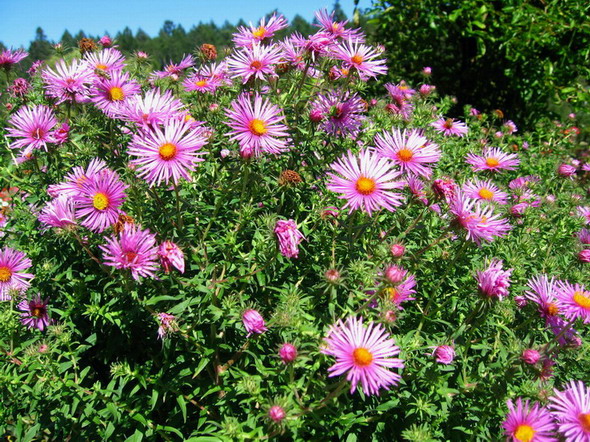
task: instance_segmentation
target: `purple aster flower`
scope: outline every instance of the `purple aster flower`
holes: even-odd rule
[[[244,85],[251,77],[264,81],[267,76],[276,76],[275,69],[275,65],[279,63],[282,55],[280,47],[276,46],[264,46],[259,44],[255,44],[250,48],[243,48],[227,60],[227,64],[230,76],[233,78],[241,77]]]
[[[475,179],[464,184],[462,189],[466,196],[473,199],[482,201],[493,202],[503,205],[508,204],[508,194],[502,191],[490,180],[484,181],[484,180]]]
[[[16,78],[10,87],[10,90],[13,96],[22,98],[26,95],[30,88],[30,84],[29,83],[26,79],[22,78]]]
[[[558,281],[557,285],[557,289],[555,294],[556,298],[556,302],[560,311],[568,320],[574,320],[578,318],[582,319],[585,324],[590,323],[590,291],[587,291],[583,285],[577,284],[572,284],[568,282]]]
[[[75,205],[73,199],[64,194],[49,202],[46,205],[42,210],[40,215],[38,215],[38,220],[43,224],[48,227],[65,228],[76,224],[75,209]]]
[[[34,278],[34,274],[23,272],[32,266],[31,260],[27,258],[25,253],[5,246],[3,249],[0,249],[0,301],[10,300],[9,290],[16,290],[24,292],[30,285],[30,280]]]
[[[152,78],[170,78],[177,79],[182,73],[182,71],[192,66],[194,66],[195,62],[192,56],[188,55],[183,58],[180,63],[176,64],[171,62],[165,67],[163,71],[157,71],[152,73]],[[138,51],[138,57],[140,54]]]
[[[343,208],[349,207],[349,213],[355,210],[364,210],[371,216],[373,212],[383,208],[393,212],[395,208],[402,204],[404,197],[399,193],[392,190],[404,188],[404,183],[396,180],[399,178],[399,173],[392,170],[388,160],[379,156],[370,150],[366,149],[361,151],[356,157],[351,151],[331,165],[332,170],[337,173],[328,172],[329,182],[327,186],[329,190],[341,194],[339,198],[348,200]]]
[[[394,341],[381,325],[370,322],[365,328],[362,318],[349,317],[344,324],[341,320],[331,327],[325,340],[325,347],[321,349],[322,353],[332,356],[336,359],[336,363],[328,369],[330,377],[337,376],[348,372],[347,378],[351,383],[350,393],[354,393],[360,381],[364,393],[368,395],[377,395],[381,389],[388,389],[392,385],[397,385],[402,377],[398,374],[388,369],[393,368],[403,369],[404,365],[401,359],[395,358],[400,352]]]
[[[159,324],[157,333],[159,338],[163,340],[170,334],[178,331],[178,328],[175,316],[167,313],[162,312],[155,315]]]
[[[343,61],[343,66],[348,69],[355,69],[358,73],[361,80],[365,81],[372,77],[385,74],[387,72],[386,61],[384,58],[377,58],[381,55],[375,49],[356,41],[350,40],[339,42],[332,48],[332,53],[335,58]]]
[[[551,403],[550,408],[557,423],[559,433],[564,436],[564,440],[575,442],[587,442],[590,438],[590,389],[581,381],[571,381],[566,384],[566,387],[564,391],[554,390],[555,396],[550,398]]]
[[[86,64],[89,70],[93,72],[97,70],[102,72],[111,73],[115,71],[121,71],[125,66],[123,54],[115,48],[107,48],[96,52],[86,52],[84,55],[83,60]],[[101,76],[95,74],[97,79],[102,78]]]
[[[289,343],[284,343],[279,350],[279,356],[280,356],[283,363],[287,364],[293,362],[297,357],[298,353],[296,348],[293,344]]]
[[[335,12],[328,13],[327,9],[323,8],[314,13],[318,23],[313,25],[320,28],[322,33],[329,36],[334,40],[338,39],[353,40],[360,42],[364,42],[364,37],[362,31],[359,29],[348,29],[345,27],[348,22],[347,20],[339,22],[334,19]]]
[[[276,32],[287,27],[289,22],[281,15],[273,14],[269,19],[263,18],[257,27],[251,24],[249,28],[242,26],[238,26],[238,32],[234,34],[232,39],[236,46],[243,47],[252,48],[254,45],[262,43],[273,37]]]
[[[55,143],[53,130],[57,123],[57,119],[52,110],[45,106],[40,105],[36,105],[31,107],[26,106],[21,109],[9,119],[9,123],[14,127],[8,128],[8,136],[17,139],[10,144],[11,149],[20,148],[26,152],[30,152],[34,149],[42,149],[47,151],[47,143]]]
[[[73,59],[69,65],[63,59],[58,61],[55,67],[55,71],[49,67],[44,70],[41,75],[46,86],[45,91],[46,95],[56,99],[58,104],[65,102],[82,103],[87,102],[90,94],[90,89],[93,79],[93,74],[86,63],[77,59]]]
[[[535,402],[531,408],[528,400],[523,403],[521,398],[518,398],[515,406],[511,399],[507,401],[507,406],[509,411],[502,425],[505,431],[504,433],[508,440],[516,442],[557,442],[557,439],[553,437],[555,426],[551,415],[547,410]]]
[[[450,365],[454,361],[455,355],[455,350],[453,346],[446,345],[442,345],[434,348],[432,355],[435,358],[436,362],[445,365]]]
[[[351,94],[347,91],[343,93],[335,90],[327,94],[320,94],[312,104],[312,108],[320,113],[324,118],[320,125],[321,129],[331,135],[356,137],[364,119],[365,105],[358,95]]]
[[[556,299],[557,285],[554,277],[550,279],[544,273],[533,277],[527,282],[527,286],[531,289],[525,292],[526,298],[539,306],[539,312],[541,316],[546,319],[559,314],[560,312],[559,306]]]
[[[138,281],[141,276],[155,278],[155,273],[158,269],[158,249],[155,238],[155,234],[151,234],[148,229],[143,230],[135,225],[129,224],[125,224],[125,226],[118,236],[113,236],[106,238],[107,244],[99,246],[103,252],[104,264],[108,266],[112,266],[118,269],[129,269],[133,278]]]
[[[441,133],[446,136],[450,136],[454,135],[460,137],[462,137],[468,133],[468,128],[465,123],[449,118],[441,118],[430,124],[437,131]]]
[[[510,286],[510,277],[513,269],[503,270],[503,264],[502,260],[497,260],[493,259],[485,270],[477,272],[476,277],[478,288],[481,294],[488,298],[497,298],[501,301],[504,297],[508,295],[508,289]]]
[[[584,206],[578,206],[576,209],[578,216],[583,217],[585,220],[586,224],[590,224],[590,207]]]
[[[145,92],[145,95],[134,95],[124,102],[119,111],[119,117],[124,120],[132,122],[145,129],[149,127],[165,123],[169,120],[178,116],[178,114],[184,107],[183,103],[178,99],[174,97],[170,90],[162,94],[158,88]]]
[[[95,82],[92,94],[91,101],[111,118],[118,117],[124,110],[125,102],[129,100],[132,96],[140,93],[141,89],[139,84],[135,80],[131,80],[128,73],[120,71],[114,71],[110,73],[110,78],[101,78]]]
[[[243,324],[246,329],[248,333],[247,338],[253,334],[261,334],[267,330],[267,327],[265,326],[265,322],[261,314],[256,310],[252,309],[248,309],[243,313],[242,318]]]
[[[29,300],[23,300],[18,304],[18,308],[21,312],[21,323],[29,328],[36,328],[42,331],[46,328],[50,321],[48,314],[47,303],[48,305],[48,298],[42,300],[40,295],[38,294]]]
[[[160,258],[160,263],[165,272],[168,273],[171,271],[172,267],[176,268],[180,273],[184,273],[185,267],[184,253],[182,251],[176,244],[171,241],[165,241],[159,245],[158,254]]]
[[[517,154],[507,154],[503,152],[498,148],[489,147],[484,150],[483,155],[476,155],[471,153],[466,155],[466,162],[472,165],[472,169],[475,171],[481,171],[488,170],[492,171],[513,170],[519,165],[520,161]]]
[[[75,197],[79,195],[82,189],[83,184],[90,178],[92,178],[97,174],[107,168],[106,163],[102,160],[95,158],[89,164],[85,170],[79,166],[74,167],[66,176],[66,181],[55,185],[50,185],[48,189],[49,196],[56,197],[62,195],[66,195],[71,197]]]
[[[21,49],[15,50],[5,50],[0,53],[0,68],[1,68],[7,71],[11,69],[13,66],[21,61],[29,55],[28,52]]]
[[[287,258],[298,258],[299,250],[298,246],[304,238],[303,234],[298,229],[297,225],[294,220],[290,219],[291,220],[278,220],[275,226],[274,231],[277,237],[279,243],[280,253]]]

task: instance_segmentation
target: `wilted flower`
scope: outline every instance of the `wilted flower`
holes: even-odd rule
[[[175,316],[167,313],[161,312],[156,315],[159,325],[158,331],[157,331],[159,339],[164,339],[171,333],[178,331],[178,327],[177,325]]]
[[[165,241],[159,245],[158,254],[160,258],[160,263],[166,273],[170,272],[172,267],[175,267],[180,273],[184,273],[185,266],[184,255],[182,251],[176,244],[171,241]]]
[[[508,289],[510,286],[510,277],[513,269],[503,270],[503,264],[502,260],[492,260],[487,268],[483,271],[478,271],[476,277],[478,284],[478,288],[481,294],[489,298],[497,298],[501,300],[508,295]]]

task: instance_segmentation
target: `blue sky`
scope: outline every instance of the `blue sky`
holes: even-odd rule
[[[322,7],[332,8],[334,0],[276,0],[272,2],[261,0],[104,0],[93,2],[85,0],[0,0],[0,15],[2,22],[0,29],[0,40],[7,47],[27,47],[30,41],[34,39],[36,27],[41,26],[50,40],[58,40],[67,28],[74,36],[80,29],[91,35],[101,35],[106,32],[113,35],[128,26],[135,32],[139,27],[153,37],[158,32],[165,20],[172,20],[175,24],[180,24],[187,30],[200,21],[221,24],[226,20],[235,23],[242,17],[246,22],[255,21],[268,12],[276,8],[291,20],[297,13],[308,20],[312,20],[314,11]],[[347,15],[351,18],[354,6],[353,0],[341,0],[340,5]],[[371,7],[371,0],[360,0],[359,5],[360,9]]]

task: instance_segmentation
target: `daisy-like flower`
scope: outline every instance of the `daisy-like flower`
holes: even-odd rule
[[[531,289],[525,292],[526,298],[539,306],[539,312],[543,318],[547,319],[560,313],[559,306],[556,299],[557,285],[554,277],[548,278],[547,275],[541,274],[533,277],[527,282],[527,286]]]
[[[466,162],[472,165],[472,169],[475,171],[481,171],[488,170],[492,171],[513,170],[519,165],[520,161],[517,154],[509,154],[502,152],[500,148],[489,147],[483,150],[482,156],[471,153],[467,154],[466,158]]]
[[[365,148],[356,156],[350,151],[330,166],[336,173],[329,172],[330,181],[327,186],[329,190],[342,194],[339,198],[348,200],[343,208],[349,207],[349,213],[355,210],[364,210],[371,216],[373,212],[383,208],[393,212],[395,208],[402,204],[404,197],[399,193],[392,190],[404,188],[404,182],[398,181],[399,173],[392,170],[388,160]]]
[[[527,176],[519,177],[509,182],[509,188],[515,191],[524,191],[530,188],[531,186],[540,181],[540,177],[535,175],[529,175]]]
[[[551,413],[537,403],[530,406],[528,400],[523,403],[522,399],[518,398],[515,405],[512,400],[507,400],[507,406],[509,411],[502,425],[505,431],[505,435],[510,441],[519,442],[547,442],[558,441],[553,435],[555,428]]]
[[[412,175],[409,175],[406,180],[406,183],[409,189],[413,196],[423,204],[428,205],[429,201],[426,197],[426,194],[424,190],[424,183],[418,178]]]
[[[242,26],[238,26],[238,32],[234,34],[232,39],[236,46],[241,47],[246,47],[251,48],[253,45],[258,44],[273,37],[276,32],[287,27],[289,22],[281,15],[273,14],[267,21],[265,17],[262,19],[258,27],[251,24],[249,28]]]
[[[590,224],[590,207],[586,206],[578,206],[576,209],[578,216],[583,217],[585,220],[586,224]]]
[[[55,64],[55,71],[49,67],[43,70],[41,75],[45,86],[45,91],[46,95],[56,99],[58,104],[65,102],[81,103],[87,102],[90,94],[90,89],[93,79],[93,74],[86,63],[77,59],[73,59],[69,65],[62,59]]]
[[[32,266],[31,260],[27,258],[25,253],[8,247],[0,249],[0,301],[12,299],[8,293],[10,289],[21,291],[25,291],[30,285],[30,281],[34,276],[34,274],[23,272]]]
[[[441,133],[446,136],[450,136],[454,135],[457,136],[462,137],[468,133],[468,128],[466,124],[460,121],[450,118],[441,118],[429,124],[437,131]]]
[[[21,148],[26,152],[30,152],[34,149],[42,149],[47,151],[47,143],[55,143],[53,130],[57,123],[57,119],[52,110],[45,106],[41,105],[36,105],[32,107],[24,106],[10,118],[9,123],[15,127],[8,128],[8,136],[17,139],[11,143],[10,148]]]
[[[478,200],[498,203],[499,204],[504,205],[508,203],[508,194],[502,191],[490,180],[485,181],[483,180],[475,179],[465,183],[462,189],[466,196],[473,199]]]
[[[335,90],[327,94],[320,94],[311,106],[312,110],[316,111],[323,116],[320,126],[322,130],[331,135],[356,137],[364,119],[365,105],[358,95],[350,94],[347,90],[344,94],[340,91]]]
[[[180,120],[170,120],[161,128],[155,125],[151,130],[135,134],[129,147],[128,154],[138,157],[130,162],[137,166],[137,171],[140,177],[144,178],[151,186],[158,185],[163,182],[168,184],[171,179],[176,186],[181,177],[191,182],[190,172],[194,171],[198,162],[204,161],[200,156],[205,154],[199,150],[207,143],[202,130],[192,128],[191,122]]]
[[[180,63],[176,64],[171,62],[165,67],[163,71],[156,71],[152,73],[152,77],[159,78],[165,78],[170,77],[175,79],[179,77],[182,73],[182,71],[192,66],[194,66],[195,62],[192,56],[188,55],[183,58]],[[138,51],[138,56],[140,54]]]
[[[332,356],[336,359],[336,363],[328,369],[330,377],[340,375],[348,371],[347,379],[351,382],[351,393],[355,392],[359,381],[366,395],[377,395],[381,389],[388,389],[392,385],[397,385],[401,378],[399,374],[388,369],[391,368],[404,369],[403,360],[394,357],[401,353],[394,341],[381,325],[370,322],[365,328],[362,318],[349,317],[344,324],[340,320],[331,327],[325,340],[325,347],[321,349],[322,353]]]
[[[382,58],[377,58],[381,56],[375,49],[361,43],[350,40],[341,42],[335,45],[333,49],[333,56],[337,59],[342,60],[345,68],[352,69],[356,69],[361,80],[365,81],[372,77],[387,73],[386,60]]]
[[[149,229],[141,230],[137,225],[126,224],[124,228],[119,235],[106,238],[107,244],[99,246],[103,252],[104,264],[108,266],[112,266],[118,269],[129,269],[133,278],[138,281],[140,277],[150,277],[154,278],[158,267],[158,248],[155,238],[155,234],[150,234]]]
[[[412,296],[416,293],[415,286],[416,288],[416,280],[414,275],[407,275],[407,271],[403,269],[403,275],[399,282],[389,284],[381,290],[381,294],[385,296],[386,300],[394,304],[399,310],[403,310],[402,303],[409,301],[416,299]]]
[[[275,226],[274,231],[277,237],[279,243],[280,253],[287,258],[297,258],[299,253],[298,245],[304,238],[303,234],[298,229],[297,225],[294,220],[290,219],[291,220],[278,220]]]
[[[481,294],[488,298],[497,298],[501,301],[506,296],[508,296],[508,289],[510,286],[510,277],[513,269],[503,270],[503,264],[502,260],[497,260],[493,259],[485,270],[476,272],[476,280],[478,284],[478,288]]]
[[[395,164],[399,166],[403,172],[422,176],[428,179],[432,173],[430,165],[437,162],[440,158],[441,154],[437,144],[431,143],[425,138],[420,130],[402,131],[394,128],[391,132],[387,131],[376,135],[375,139],[375,143],[377,151],[381,156],[388,158]]]
[[[5,50],[0,53],[0,68],[7,70],[11,69],[13,66],[21,61],[29,55],[28,52],[21,49],[15,50]]]
[[[330,13],[324,8],[314,12],[318,23],[314,25],[320,28],[322,33],[327,35],[335,40],[339,38],[349,40],[354,39],[355,41],[364,42],[364,37],[362,31],[359,29],[348,29],[345,27],[348,22],[347,20],[340,22],[334,20],[335,12]]]
[[[38,294],[30,300],[23,300],[18,304],[18,308],[21,312],[21,323],[29,328],[36,328],[42,331],[46,328],[50,321],[48,314],[47,303],[48,305],[48,298],[42,300],[40,295]]]
[[[482,207],[479,202],[470,199],[461,192],[457,192],[449,203],[449,210],[455,217],[453,222],[467,231],[466,239],[473,241],[480,246],[481,240],[492,241],[496,237],[503,237],[512,229],[506,220],[493,213],[493,207]]]
[[[587,245],[590,245],[590,230],[586,229],[581,229],[576,235],[581,244]]]
[[[159,245],[158,254],[160,258],[160,263],[166,273],[169,273],[173,267],[177,269],[180,273],[184,273],[185,268],[185,264],[184,255],[182,251],[176,244],[171,241],[165,241]]]
[[[183,103],[178,99],[174,97],[171,91],[167,91],[162,94],[158,88],[145,92],[145,95],[134,95],[124,102],[119,111],[119,117],[124,120],[132,122],[145,129],[149,127],[164,123],[178,115],[184,107]]]
[[[184,89],[189,92],[194,91],[204,93],[213,93],[220,87],[222,83],[221,79],[209,76],[204,75],[199,73],[195,73],[184,80],[183,85]]]
[[[583,285],[577,284],[572,285],[572,284],[568,282],[558,281],[555,297],[560,310],[567,319],[573,320],[580,317],[584,323],[590,323],[590,291],[587,291]]]
[[[415,95],[416,91],[409,86],[406,82],[402,80],[399,84],[395,85],[391,83],[385,84],[385,87],[389,94],[392,99],[395,97],[403,97],[404,99],[408,99]]]
[[[57,198],[47,203],[38,216],[38,220],[43,224],[48,227],[65,228],[76,224],[75,209],[74,201],[67,195],[62,195]]]
[[[388,103],[385,107],[386,110],[392,114],[401,116],[405,120],[409,120],[411,116],[414,109],[414,105],[409,99],[402,95],[393,95],[392,98],[392,103]]]
[[[89,178],[83,183],[79,193],[73,198],[77,204],[76,217],[82,219],[81,225],[95,232],[101,232],[117,221],[121,211],[119,208],[125,200],[126,196],[124,191],[128,186],[121,181],[117,173],[108,169],[105,169]]]
[[[93,71],[97,70],[108,73],[115,71],[119,71],[123,69],[125,65],[122,53],[116,49],[112,48],[107,48],[97,52],[85,52],[83,59],[89,70]]]
[[[75,197],[80,194],[83,185],[88,179],[93,177],[100,172],[107,169],[106,163],[101,159],[95,158],[89,164],[85,170],[83,167],[77,166],[72,169],[66,176],[66,181],[55,185],[50,185],[48,188],[49,195],[53,197],[57,197],[61,195],[65,195],[71,197]]]
[[[280,62],[282,55],[280,47],[276,46],[266,46],[258,44],[254,44],[251,48],[243,48],[227,60],[227,64],[230,76],[233,78],[241,77],[244,85],[253,77],[258,79],[264,81],[266,76],[276,76],[275,69],[275,65]]]
[[[564,391],[554,390],[555,396],[550,398],[551,403],[550,408],[557,423],[558,431],[564,436],[565,440],[573,442],[586,442],[590,440],[590,389],[581,381],[570,381],[567,385]]]
[[[102,78],[95,83],[91,100],[95,105],[109,116],[113,118],[118,116],[121,112],[122,108],[127,100],[134,95],[139,94],[141,90],[140,86],[135,80],[131,80],[128,73],[120,71],[114,71],[110,73],[110,78]]]
[[[254,97],[254,105],[247,94],[242,94],[231,103],[232,109],[225,111],[230,120],[227,124],[233,129],[228,134],[231,140],[237,140],[240,145],[241,150],[248,150],[256,156],[266,153],[277,154],[285,150],[287,146],[286,140],[282,138],[288,136],[287,127],[282,122],[284,118],[279,108],[266,99],[257,94]]]

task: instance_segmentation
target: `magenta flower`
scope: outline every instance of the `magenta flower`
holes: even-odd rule
[[[351,94],[347,91],[344,93],[335,90],[327,94],[320,94],[312,104],[312,110],[323,116],[320,128],[331,135],[356,137],[358,133],[364,117],[365,106],[359,96],[355,94]]]
[[[384,85],[389,94],[392,99],[398,98],[400,97],[404,99],[408,99],[415,95],[416,91],[409,86],[406,82],[402,80],[399,84],[395,85],[396,84],[388,83]]]
[[[54,132],[55,144],[60,145],[65,144],[69,139],[69,135],[70,127],[68,123],[63,123],[57,127]]]
[[[11,69],[13,66],[21,61],[29,55],[28,52],[21,49],[15,50],[5,50],[0,53],[0,68],[7,70]]]
[[[559,175],[563,177],[572,177],[576,172],[576,167],[573,166],[568,164],[563,163],[559,165],[558,170],[557,170]]]
[[[126,121],[132,122],[145,129],[150,128],[148,127],[166,123],[170,119],[175,118],[184,107],[183,103],[179,100],[169,91],[162,94],[158,88],[150,90],[143,95],[134,95],[124,102],[119,110],[120,114],[119,117]]]
[[[541,356],[541,355],[537,350],[533,349],[525,349],[522,354],[521,357],[522,361],[530,365],[534,365],[540,360]]]
[[[578,260],[582,263],[590,263],[590,249],[582,249],[584,250],[580,250],[577,255]]]
[[[481,171],[488,170],[492,171],[513,170],[519,165],[520,161],[517,154],[507,154],[501,151],[501,149],[492,147],[487,147],[484,151],[482,155],[476,155],[471,153],[466,155],[466,162],[472,165],[472,169],[475,171]]]
[[[237,140],[242,151],[252,152],[256,157],[264,153],[278,154],[286,149],[287,142],[282,138],[288,136],[287,126],[281,123],[285,118],[281,113],[280,109],[269,101],[257,94],[254,97],[254,105],[247,94],[242,94],[231,103],[232,109],[225,111],[230,120],[227,124],[233,129],[228,134],[231,140]]]
[[[26,291],[30,285],[30,280],[34,278],[34,274],[26,273],[23,271],[30,268],[32,264],[30,259],[26,257],[26,253],[7,247],[2,248],[4,249],[0,249],[0,301],[4,301],[12,299],[8,292],[11,290]]]
[[[227,64],[230,76],[233,78],[241,77],[243,84],[247,83],[252,77],[262,81],[268,76],[272,77],[276,76],[275,69],[275,65],[279,63],[282,56],[280,47],[276,46],[264,46],[259,44],[255,44],[250,48],[243,48],[227,60]]]
[[[53,130],[57,123],[57,120],[52,110],[47,107],[40,105],[36,105],[31,107],[26,106],[21,109],[8,120],[13,127],[8,128],[8,136],[17,139],[10,144],[11,149],[22,148],[24,152],[30,152],[34,149],[42,149],[47,151],[47,143],[54,143],[55,141]]]
[[[441,118],[431,123],[430,126],[434,127],[436,131],[441,133],[446,136],[450,136],[454,135],[460,137],[462,137],[468,133],[468,128],[465,123],[449,118]]]
[[[450,365],[454,361],[455,355],[455,350],[453,346],[443,345],[434,348],[432,355],[435,358],[436,362],[445,365]]]
[[[277,237],[279,243],[280,253],[287,258],[298,258],[299,250],[298,246],[304,238],[303,234],[298,229],[297,225],[294,220],[290,219],[291,220],[278,220],[275,226],[274,231]]]
[[[512,229],[506,220],[493,213],[493,207],[487,207],[483,208],[479,203],[466,197],[462,192],[457,192],[455,196],[449,203],[449,210],[455,217],[453,223],[461,227],[467,231],[466,239],[470,240],[480,245],[482,240],[490,242],[496,237],[503,237]]]
[[[46,86],[45,91],[46,95],[56,99],[58,104],[65,102],[81,103],[87,102],[90,94],[90,86],[93,80],[93,74],[87,64],[77,59],[73,59],[69,65],[62,59],[57,62],[55,66],[55,71],[48,67],[44,69],[41,75]]]
[[[30,300],[23,300],[18,304],[18,308],[21,312],[21,323],[29,328],[36,328],[42,331],[46,328],[50,321],[48,314],[47,303],[48,305],[48,299],[42,300],[40,295],[38,294]]]
[[[567,319],[574,320],[578,318],[582,319],[585,324],[590,323],[590,291],[587,291],[583,285],[577,284],[572,285],[571,283],[567,282],[558,281],[557,285],[557,289],[555,294],[556,298],[556,302],[560,310]]]
[[[286,413],[282,406],[276,405],[275,405],[271,407],[270,408],[268,412],[268,416],[273,422],[278,423],[282,421],[286,416]]]
[[[590,224],[590,207],[586,206],[578,206],[576,210],[577,210],[577,212],[578,216],[583,217],[585,220],[586,224]]]
[[[159,324],[157,333],[159,338],[163,340],[170,334],[178,331],[178,328],[175,316],[167,313],[162,312],[155,315]]]
[[[477,179],[466,182],[463,186],[462,190],[467,197],[477,200],[483,201],[494,202],[498,204],[504,205],[508,203],[508,194],[502,191],[490,180],[485,181]]]
[[[452,178],[444,177],[439,179],[434,180],[432,185],[432,189],[436,196],[440,198],[444,198],[447,203],[449,204],[456,198],[458,187],[455,181]]]
[[[338,43],[333,47],[332,52],[333,57],[343,61],[344,68],[349,69],[355,69],[358,73],[361,80],[365,81],[372,77],[385,74],[387,72],[386,61],[384,58],[378,58],[381,54],[374,49],[357,41],[354,42],[350,39]]]
[[[411,296],[416,293],[415,286],[416,288],[416,280],[414,275],[407,275],[407,270],[401,268],[397,266],[390,266],[386,272],[386,276],[390,283],[391,284],[383,289],[383,293],[391,303],[393,303],[399,310],[403,310],[402,303],[406,301],[414,300],[415,298]],[[399,272],[395,280],[391,275],[391,269],[395,269],[395,273]]]
[[[243,325],[248,333],[247,338],[254,333],[257,334],[261,334],[267,330],[264,320],[260,313],[256,310],[250,309],[244,312],[242,316]]]
[[[148,229],[142,230],[137,226],[130,224],[125,224],[124,228],[119,235],[106,238],[107,244],[99,246],[103,252],[104,264],[108,266],[112,266],[118,269],[129,269],[133,278],[138,281],[141,276],[154,278],[158,267],[158,249],[155,238],[155,234],[151,234]]]
[[[114,71],[110,73],[109,78],[101,78],[95,82],[92,94],[91,101],[111,118],[118,117],[124,110],[125,102],[131,97],[140,93],[141,89],[139,84],[135,80],[131,80],[128,73],[120,71]]]
[[[493,259],[484,271],[477,271],[476,278],[478,284],[478,288],[481,294],[488,298],[497,298],[501,301],[504,297],[508,295],[508,289],[510,286],[510,277],[513,269],[503,270],[503,264],[502,260],[497,260]]]
[[[585,442],[590,440],[590,389],[581,381],[570,381],[566,386],[564,391],[554,390],[555,396],[550,398],[551,403],[550,408],[557,423],[558,431],[564,436],[564,440],[575,442]]]
[[[344,324],[341,320],[331,327],[325,340],[325,347],[321,349],[322,353],[332,356],[336,359],[336,363],[328,369],[329,377],[338,376],[348,371],[347,378],[351,383],[350,393],[354,393],[360,381],[364,393],[368,395],[377,395],[380,389],[388,389],[392,385],[396,385],[402,379],[399,374],[388,370],[388,368],[404,368],[403,361],[394,357],[400,353],[400,349],[396,346],[394,341],[381,325],[370,322],[365,328],[362,318],[349,317]]]
[[[427,178],[431,176],[432,172],[430,165],[437,162],[441,156],[440,150],[437,144],[431,143],[423,136],[421,131],[417,130],[405,131],[402,132],[398,129],[394,129],[390,132],[387,131],[376,135],[375,139],[375,143],[377,151],[381,156],[388,158],[395,164],[399,166],[402,172],[418,175]]]
[[[109,74],[115,71],[121,71],[125,66],[123,54],[115,48],[107,48],[97,52],[85,52],[83,59],[89,70],[94,72],[96,70],[109,73]],[[97,79],[102,77],[95,74]]]
[[[320,28],[322,34],[328,35],[333,40],[339,39],[353,40],[361,42],[365,40],[364,39],[361,29],[348,29],[345,27],[348,22],[347,20],[339,22],[334,19],[335,12],[328,13],[326,9],[324,8],[314,12],[318,23],[313,25]]]
[[[240,25],[237,30],[238,32],[234,34],[232,39],[236,46],[250,48],[254,45],[264,42],[273,37],[276,32],[287,27],[289,22],[281,15],[272,14],[267,23],[266,17],[262,19],[258,27],[254,27],[251,23],[249,28]]]
[[[293,362],[296,358],[298,354],[296,347],[292,344],[288,343],[284,343],[279,350],[279,356],[280,356],[283,363],[287,364]]]
[[[73,199],[64,194],[49,202],[46,205],[38,216],[38,220],[47,227],[65,228],[76,224],[75,207]]]
[[[550,280],[544,273],[531,278],[527,283],[528,287],[532,290],[525,291],[526,298],[531,301],[536,303],[539,307],[539,312],[543,318],[547,319],[560,313],[560,309],[556,299],[557,287],[556,280],[552,277]]]
[[[222,80],[218,78],[203,75],[199,73],[197,73],[190,76],[184,80],[183,85],[184,89],[188,92],[194,91],[204,93],[212,93],[216,91],[222,84]]]
[[[74,196],[74,199],[77,204],[76,217],[82,219],[81,225],[95,232],[101,232],[111,225],[116,222],[121,211],[119,208],[125,200],[126,196],[124,192],[127,187],[119,178],[118,174],[108,169],[104,169],[85,181],[82,186],[78,195]]]
[[[327,172],[330,180],[327,186],[329,190],[342,194],[339,198],[348,200],[344,207],[349,207],[349,213],[355,210],[364,210],[371,216],[373,212],[383,208],[393,212],[395,208],[401,205],[404,198],[400,193],[393,192],[393,189],[400,189],[404,187],[404,183],[396,180],[400,174],[392,170],[387,159],[380,157],[375,153],[367,149],[361,151],[357,157],[350,151],[343,157],[330,166],[336,173]]]
[[[576,235],[581,244],[588,245],[590,245],[590,230],[586,229],[581,229]]]
[[[24,97],[30,89],[30,85],[28,81],[26,79],[22,78],[16,78],[10,87],[10,90],[13,96],[18,97]]]
[[[159,245],[158,254],[160,258],[160,263],[166,273],[169,273],[173,267],[177,269],[180,273],[184,273],[185,265],[184,254],[180,248],[176,244],[171,241],[165,241]]]
[[[531,407],[528,400],[523,403],[521,398],[518,398],[515,406],[511,399],[507,401],[507,406],[509,411],[502,425],[506,433],[504,433],[508,440],[518,442],[557,442],[557,439],[553,437],[555,426],[551,415],[547,410],[536,403]]]
[[[66,195],[71,197],[75,197],[79,195],[82,189],[83,184],[90,178],[92,178],[97,174],[107,168],[106,163],[102,160],[95,158],[89,164],[85,170],[79,166],[74,167],[66,176],[66,181],[55,185],[50,185],[48,188],[48,193],[53,197],[57,197],[61,195]]]
[[[191,55],[188,55],[183,58],[180,63],[176,64],[171,62],[165,67],[163,71],[156,71],[152,73],[152,77],[157,78],[168,78],[177,79],[182,73],[182,71],[194,65],[195,61]],[[138,52],[137,55],[140,58],[147,58],[147,54],[143,52]]]
[[[153,126],[150,130],[136,134],[133,138],[128,150],[129,154],[138,158],[131,160],[131,164],[137,166],[138,175],[147,181],[151,186],[158,185],[163,182],[167,185],[171,180],[176,186],[181,177],[188,181],[192,180],[190,173],[194,171],[198,162],[204,161],[200,156],[206,153],[199,150],[207,143],[202,130],[192,128],[192,124],[183,120],[169,120],[163,127]]]

